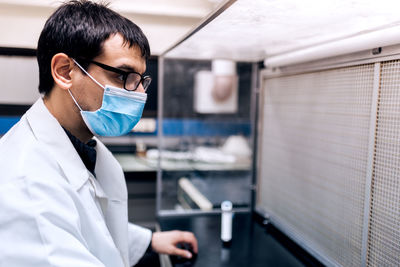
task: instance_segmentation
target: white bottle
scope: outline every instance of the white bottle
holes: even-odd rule
[[[232,237],[232,202],[228,201],[223,201],[221,204],[221,239],[224,244],[224,245],[228,245],[231,241]]]

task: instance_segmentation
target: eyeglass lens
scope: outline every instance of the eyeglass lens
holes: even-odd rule
[[[134,73],[130,73],[126,78],[125,87],[127,90],[136,90],[141,80],[141,76],[138,74]],[[151,79],[150,77],[145,77],[142,82],[143,89],[146,91],[149,85],[150,85]]]

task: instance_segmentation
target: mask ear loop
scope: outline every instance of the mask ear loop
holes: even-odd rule
[[[77,66],[87,75],[98,85],[104,90],[105,90],[105,87],[102,85],[87,72],[76,60],[72,58],[72,59]]]
[[[78,104],[76,100],[72,94],[69,88],[68,91],[71,97],[76,105],[80,110],[81,111],[83,111],[79,104]]]

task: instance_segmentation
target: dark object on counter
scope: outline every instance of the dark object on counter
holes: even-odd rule
[[[197,254],[193,252],[193,250],[190,244],[184,243],[179,243],[177,246],[177,247],[182,249],[187,250],[192,254],[192,258],[190,259],[185,258],[180,256],[170,256],[171,262],[175,267],[189,267],[194,266],[197,258]]]

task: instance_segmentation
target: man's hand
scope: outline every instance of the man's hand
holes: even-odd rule
[[[197,240],[193,233],[174,230],[175,231],[154,232],[152,238],[152,249],[157,252],[163,254],[175,255],[191,259],[192,255],[188,250],[181,249],[176,246],[180,243],[185,243],[190,244],[192,248],[194,253],[198,254],[198,247]]]

